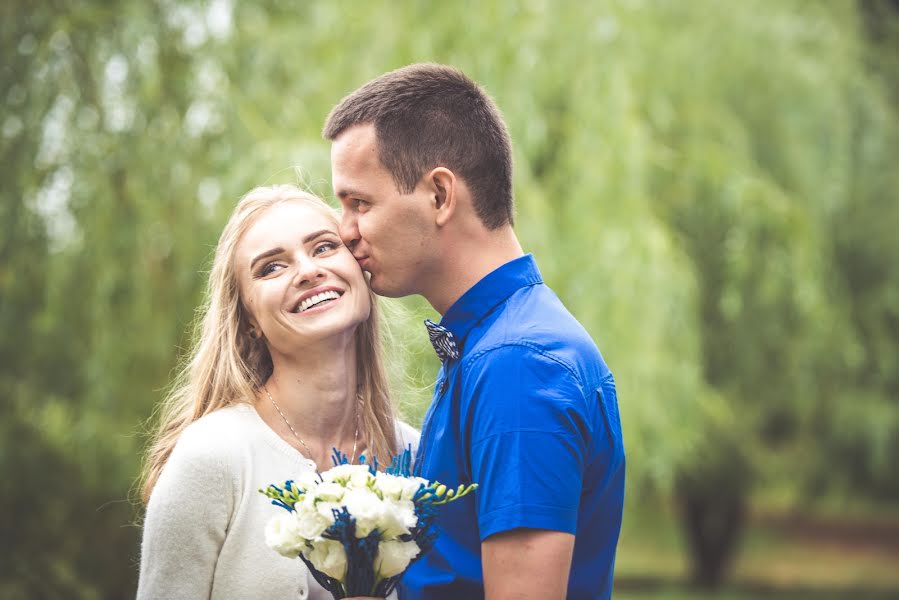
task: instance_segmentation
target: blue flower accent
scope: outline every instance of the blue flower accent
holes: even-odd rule
[[[392,475],[409,478],[411,474],[412,455],[411,448],[411,444],[409,444],[401,453],[393,458],[390,467],[385,469],[385,473]]]
[[[289,512],[294,512],[293,505],[299,501],[305,491],[298,488],[294,485],[293,480],[288,480],[284,483],[283,488],[270,484],[266,490],[258,490],[263,494],[272,499],[272,504],[283,508]]]
[[[349,460],[348,457],[335,447],[332,450],[331,460],[332,459],[333,466],[341,466],[339,465],[349,464]]]

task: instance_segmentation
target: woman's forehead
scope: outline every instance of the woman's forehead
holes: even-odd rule
[[[337,226],[335,219],[326,213],[324,209],[306,202],[284,202],[271,207],[257,217],[248,229],[245,237],[249,238],[254,235],[259,236],[265,236],[278,233],[284,233],[288,235],[302,238],[305,234],[325,228],[333,228],[336,232]]]
[[[337,222],[326,210],[310,203],[297,201],[298,202],[282,202],[267,209],[251,223],[238,245],[238,254],[251,253],[255,250],[264,250],[279,244],[299,245],[310,234],[325,230],[337,233]]]

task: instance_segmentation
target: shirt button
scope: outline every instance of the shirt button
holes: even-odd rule
[[[442,394],[446,391],[447,387],[447,380],[445,379],[441,382],[439,390],[440,394]]]
[[[308,595],[308,589],[304,587],[300,587],[299,594],[301,598],[306,598]]]

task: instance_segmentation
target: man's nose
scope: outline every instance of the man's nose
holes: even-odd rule
[[[348,211],[344,211],[338,228],[338,232],[345,245],[352,251],[359,241],[360,236],[358,230],[357,221],[354,215],[350,214]]]

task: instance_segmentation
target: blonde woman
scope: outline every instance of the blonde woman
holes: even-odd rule
[[[315,582],[300,560],[285,559],[264,545],[264,525],[278,510],[256,491],[270,483],[330,467],[333,447],[355,460],[362,454],[383,463],[408,444],[417,447],[418,432],[394,418],[379,350],[376,302],[355,259],[339,239],[337,215],[323,201],[290,185],[252,189],[238,204],[219,241],[208,285],[208,296],[195,347],[161,413],[161,424],[147,456],[142,491],[147,507],[143,538],[138,598],[271,598],[330,599],[330,595]]]

